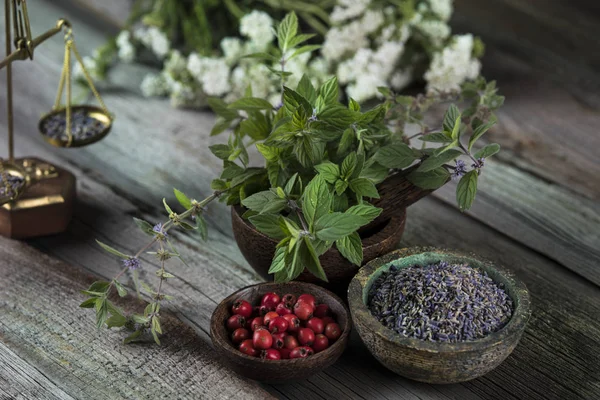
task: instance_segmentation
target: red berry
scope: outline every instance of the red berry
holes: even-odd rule
[[[280,349],[284,347],[284,341],[286,336],[287,336],[285,332],[280,332],[282,333],[276,333],[272,334],[273,340],[272,348],[276,349]]]
[[[287,331],[290,333],[295,333],[299,330],[300,326],[300,321],[298,317],[296,315],[292,314],[288,314],[281,317],[285,319],[286,319],[288,323],[288,327]]]
[[[277,317],[270,321],[269,326],[269,331],[272,333],[282,333],[286,331],[288,327],[288,323],[286,319],[282,317]]]
[[[250,333],[247,329],[243,328],[239,328],[234,331],[232,335],[232,339],[233,343],[238,344],[248,339],[250,339]]]
[[[263,318],[261,317],[256,317],[251,321],[250,325],[250,329],[251,331],[255,331],[257,327],[262,326],[263,326]]]
[[[329,346],[329,341],[327,337],[322,334],[318,334],[315,336],[315,340],[312,346],[315,352],[316,353],[320,352],[328,348]]]
[[[237,300],[237,301],[233,303],[231,312],[234,314],[240,315],[247,319],[249,319],[252,315],[253,311],[252,307],[250,303],[244,300]]]
[[[263,323],[265,326],[269,326],[270,322],[274,319],[280,317],[276,312],[272,311],[270,311],[265,315],[263,319]]]
[[[321,318],[323,322],[325,327],[330,323],[335,323],[335,321],[332,317],[328,316]]]
[[[250,356],[257,357],[259,354],[258,349],[257,351],[253,345],[253,341],[252,339],[248,339],[246,340],[245,340],[240,344],[239,349],[241,352]]]
[[[281,354],[279,350],[275,349],[266,349],[268,350],[263,350],[260,354],[261,359],[274,360],[280,360],[281,358]]]
[[[309,294],[303,294],[299,296],[297,302],[305,302],[309,304],[314,308],[316,307],[316,300],[314,296]]]
[[[305,358],[309,356],[314,354],[314,353],[313,349],[307,346],[303,346],[293,349],[290,353],[290,359],[301,358]]]
[[[269,331],[265,329],[259,329],[254,332],[253,337],[253,344],[255,349],[265,350],[272,347],[273,342],[273,338]]]
[[[298,340],[301,345],[306,346],[311,346],[314,342],[315,338],[315,334],[311,329],[307,328],[301,328],[298,333]]]
[[[294,294],[285,294],[282,298],[282,303],[285,303],[290,308],[294,307],[293,306],[296,302],[296,296],[292,295]]]
[[[272,311],[269,308],[263,305],[262,304],[259,308],[259,312],[258,315],[260,316],[264,316],[270,311]]]
[[[279,350],[281,355],[281,359],[289,359],[290,357],[291,350],[286,348],[283,348]]]
[[[305,302],[298,301],[295,305],[294,308],[294,312],[298,317],[301,320],[307,320],[311,318],[314,310],[313,306]]]
[[[334,341],[338,339],[341,336],[342,332],[340,326],[336,323],[329,323],[325,328],[324,335],[330,340]]]
[[[279,302],[280,304],[280,298],[278,294],[270,292],[272,293],[267,293],[263,296],[261,301],[261,305],[266,307],[270,310],[274,310]]]
[[[319,318],[323,318],[329,316],[330,314],[330,309],[328,305],[326,304],[319,304],[319,305],[315,307],[314,316]]]
[[[284,348],[290,350],[290,351],[294,349],[295,348],[300,346],[296,337],[290,335],[286,335],[284,339]]]
[[[277,305],[276,310],[277,314],[282,316],[288,314],[292,314],[293,312],[290,306],[283,302],[282,302]]]
[[[245,326],[246,322],[245,318],[243,316],[239,315],[231,315],[233,316],[229,317],[226,323],[227,328],[231,331],[233,331],[239,328],[243,328]]]
[[[311,329],[315,334],[319,334],[323,333],[325,327],[322,320],[320,318],[314,317],[312,318],[306,322],[306,327]]]

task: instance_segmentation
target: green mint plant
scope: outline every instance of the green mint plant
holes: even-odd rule
[[[169,220],[155,225],[139,219],[134,219],[137,226],[150,237],[148,242],[132,256],[98,241],[103,249],[121,259],[124,267],[110,282],[94,282],[84,293],[89,297],[80,306],[95,309],[97,327],[127,327],[132,333],[125,339],[126,343],[140,339],[145,331],[149,331],[157,343],[162,332],[160,321],[161,302],[170,298],[164,291],[164,282],[175,276],[167,271],[167,262],[175,257],[183,261],[169,239],[172,227],[198,231],[204,240],[207,235],[207,226],[203,215],[209,203],[218,199],[232,205],[245,207],[244,217],[258,230],[278,242],[270,270],[277,282],[289,281],[298,277],[305,269],[320,279],[328,280],[318,257],[334,246],[352,263],[360,266],[363,259],[361,240],[358,230],[378,217],[382,211],[368,201],[379,197],[377,185],[393,174],[405,174],[414,185],[424,189],[436,189],[452,179],[459,180],[456,191],[457,203],[462,211],[469,209],[474,201],[478,180],[485,166],[485,160],[499,151],[499,145],[491,143],[475,151],[477,142],[497,121],[493,113],[505,100],[498,93],[494,82],[487,83],[483,78],[464,84],[460,91],[413,96],[398,95],[387,88],[379,88],[384,100],[367,110],[350,97],[345,104],[340,102],[340,92],[336,76],[316,88],[307,76],[303,76],[294,90],[286,85],[286,63],[300,54],[316,50],[315,46],[302,44],[311,37],[298,32],[298,21],[294,13],[289,13],[277,28],[277,51],[250,55],[272,63],[276,61],[280,68],[272,71],[281,81],[281,104],[275,107],[265,99],[253,96],[249,86],[245,97],[229,103],[217,98],[210,99],[210,104],[217,117],[211,136],[230,130],[227,143],[212,145],[209,150],[224,163],[221,175],[212,181],[213,194],[200,202],[175,189],[174,194],[184,211],[178,214],[163,200]],[[119,279],[128,272],[132,274],[138,297],[143,293],[151,299],[142,314],[126,314],[108,299],[113,292],[124,298],[128,292]],[[138,274],[143,253],[159,260],[158,285],[155,289],[140,281]],[[430,129],[423,118],[430,107],[451,102],[439,127]],[[251,166],[248,148],[255,146],[265,161],[263,166]],[[408,135],[408,128],[411,124],[420,128],[416,134]],[[455,103],[468,105],[462,110]],[[420,146],[412,143],[419,138]]]

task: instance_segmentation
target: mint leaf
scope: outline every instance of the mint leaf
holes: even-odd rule
[[[417,158],[411,148],[405,144],[401,143],[396,144],[384,147],[378,150],[373,159],[385,167],[393,169],[401,169],[410,166]]]
[[[314,247],[308,236],[303,236],[303,244],[301,244],[300,253],[300,259],[304,267],[311,273],[318,278],[326,282],[329,282],[324,271]]]
[[[357,154],[354,152],[352,152],[343,160],[341,170],[341,176],[343,179],[347,179],[351,177],[353,174],[358,163],[357,158]]]
[[[449,150],[437,156],[433,156],[429,157],[418,166],[417,171],[422,172],[427,172],[436,169],[441,166],[450,161],[455,159],[464,153],[459,150]]]
[[[284,18],[277,28],[277,35],[278,43],[280,50],[284,53],[290,46],[292,39],[296,36],[298,28],[298,22],[296,14],[293,12],[289,12]]]
[[[311,225],[323,215],[330,211],[331,199],[331,194],[327,183],[323,177],[319,175],[316,175],[307,186],[302,197],[302,207],[303,213],[309,225]]]
[[[355,232],[345,237],[335,241],[336,247],[341,254],[347,259],[354,264],[358,266],[362,264],[363,259],[363,255],[362,244],[360,237],[357,232]]]
[[[261,213],[279,214],[277,213],[279,213],[287,207],[287,200],[279,198],[276,198],[264,206],[264,207]]]
[[[116,314],[118,315],[113,315],[106,320],[107,329],[108,328],[117,327],[123,327],[127,323],[127,319],[125,316]]]
[[[106,251],[121,258],[125,259],[129,258],[129,255],[123,253],[97,240],[95,241]]]
[[[318,93],[322,96],[325,105],[330,105],[337,104],[339,97],[339,89],[337,77],[335,76],[323,83]]]
[[[340,171],[339,166],[329,161],[323,163],[316,166],[315,168],[320,175],[329,183],[332,184],[336,182],[340,176]]]
[[[457,186],[456,192],[456,196],[457,202],[461,211],[465,211],[470,208],[475,198],[477,187],[478,174],[477,170],[472,170],[464,175],[459,182]]]
[[[324,215],[315,222],[315,230],[317,238],[327,241],[332,241],[340,239],[356,231],[359,227],[363,225],[364,219],[365,218],[355,215],[337,212]]]
[[[230,156],[232,153],[232,151],[228,145],[222,144],[217,144],[215,145],[209,146],[209,150],[217,157],[222,160],[227,160]]]
[[[274,239],[279,240],[283,239],[285,235],[280,226],[279,221],[279,216],[272,214],[260,214],[249,217],[249,221],[262,233]]]
[[[241,202],[243,206],[251,210],[256,211],[260,213],[268,204],[276,198],[275,194],[268,190],[266,191],[258,192],[246,198]]]
[[[213,112],[227,121],[230,121],[240,116],[239,115],[238,112],[234,110],[228,108],[228,106],[226,102],[219,98],[214,97],[210,97],[206,100],[209,106],[213,111]]]
[[[408,180],[415,185],[423,189],[432,190],[436,189],[444,185],[450,178],[450,174],[443,166],[438,168],[427,172],[412,171],[407,177]]]
[[[348,183],[345,181],[341,180],[337,180],[335,183],[335,190],[338,196],[343,194],[348,187]]]
[[[176,189],[174,189],[174,193],[181,206],[185,208],[186,210],[190,208],[191,208],[191,200],[182,192]]]
[[[155,232],[153,231],[153,227],[151,224],[144,220],[140,219],[134,217],[133,219],[135,224],[146,234],[151,235],[149,236],[154,236]]]
[[[492,143],[487,145],[475,153],[474,156],[476,159],[483,158],[487,158],[499,152],[500,150],[500,145],[495,143]]]
[[[269,274],[273,274],[277,272],[282,271],[286,266],[285,261],[286,251],[286,247],[288,246],[283,246],[278,248],[277,248],[270,267],[268,271]]]
[[[436,132],[434,133],[433,133],[421,136],[420,139],[421,141],[430,142],[436,142],[443,143],[452,142],[452,138],[448,137],[448,136],[441,132]]]
[[[455,126],[455,124],[458,118],[460,118],[460,112],[457,106],[453,104],[451,104],[446,112],[444,116],[443,127],[444,131],[448,132],[448,133],[452,132]]]
[[[307,52],[311,52],[319,49],[323,46],[319,45],[305,45],[295,50],[292,54],[288,59],[288,61],[291,60],[299,55]]]
[[[357,196],[364,197],[375,198],[379,198],[378,192],[374,184],[369,179],[365,178],[357,178],[350,181],[349,186],[352,191],[356,193]]]
[[[317,93],[311,81],[305,73],[300,80],[296,89],[297,92],[310,102],[311,106],[316,101]]]
[[[478,125],[473,131],[473,133],[469,141],[468,148],[470,152],[475,142],[489,130],[492,126],[496,124],[497,120],[493,119],[488,122],[484,124]]]
[[[349,208],[345,213],[355,215],[364,218],[362,225],[365,225],[369,223],[379,216],[383,210],[370,204],[358,204],[360,205],[355,205]]]
[[[238,110],[250,111],[265,110],[272,110],[273,106],[266,100],[261,98],[249,97],[245,97],[231,103],[228,107],[229,109]]]

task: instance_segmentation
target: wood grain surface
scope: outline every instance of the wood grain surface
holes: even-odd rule
[[[296,399],[330,398],[439,399],[515,398],[588,399],[600,396],[600,365],[596,355],[600,350],[600,297],[598,265],[600,223],[598,217],[597,155],[592,154],[598,139],[593,127],[600,123],[600,115],[568,90],[538,76],[526,65],[499,52],[492,72],[509,97],[500,118],[502,125],[489,136],[510,151],[487,166],[473,211],[462,215],[454,205],[452,184],[410,207],[403,245],[435,245],[477,252],[516,272],[532,293],[533,315],[519,346],[502,366],[483,377],[460,385],[434,386],[402,379],[380,366],[354,334],[346,352],[335,365],[301,383],[259,387],[221,366],[210,347],[208,334],[211,313],[217,304],[235,290],[262,280],[246,263],[232,238],[229,211],[223,204],[210,205],[208,217],[210,236],[208,244],[193,236],[175,233],[172,238],[189,265],[173,264],[170,270],[178,277],[169,281],[165,289],[176,298],[165,307],[175,318],[169,318],[163,346],[145,345],[123,346],[123,331],[96,332],[92,313],[76,307],[85,298],[77,292],[92,281],[91,275],[108,279],[119,271],[119,261],[101,251],[94,242],[96,238],[130,253],[140,248],[145,240],[131,221],[132,215],[156,222],[163,220],[162,197],[172,200],[173,186],[200,200],[210,193],[209,183],[220,171],[220,163],[206,147],[223,139],[208,136],[214,117],[209,113],[171,109],[166,99],[143,99],[137,89],[146,71],[143,67],[128,65],[118,67],[100,88],[108,107],[117,115],[114,130],[103,142],[81,150],[49,148],[36,133],[37,119],[52,106],[62,61],[62,38],[53,38],[38,49],[35,62],[21,62],[15,69],[16,154],[37,156],[69,169],[79,180],[74,220],[66,233],[22,243],[1,239],[0,247],[0,398],[7,398],[76,398],[204,398],[233,397],[248,391],[248,398],[274,397]],[[34,32],[40,32],[61,15],[72,19],[79,50],[88,55],[114,27],[80,8],[64,7],[64,2],[40,0],[29,6]],[[152,258],[144,259],[145,278],[152,282],[158,267]],[[0,152],[5,153],[5,116],[0,117]],[[0,89],[0,110],[5,108],[6,96]],[[571,113],[558,114],[564,104],[571,108]],[[556,162],[555,154],[564,154],[564,162]]]

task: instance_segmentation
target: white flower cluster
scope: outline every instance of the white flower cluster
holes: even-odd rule
[[[442,92],[447,92],[459,89],[461,84],[466,80],[474,79],[479,75],[481,66],[480,62],[472,57],[474,40],[471,34],[455,35],[450,45],[441,51],[434,54],[433,59],[428,70],[424,76],[428,84],[427,89]]]
[[[156,57],[161,60],[165,58],[168,54],[170,49],[170,43],[168,38],[164,32],[154,26],[148,27],[144,26],[138,28],[133,31],[133,37],[140,42],[146,47],[152,50]]]
[[[136,54],[136,50],[134,46],[131,42],[131,34],[128,30],[124,30],[119,33],[116,39],[116,43],[118,48],[118,56],[120,60],[127,63],[131,63],[134,59]]]

